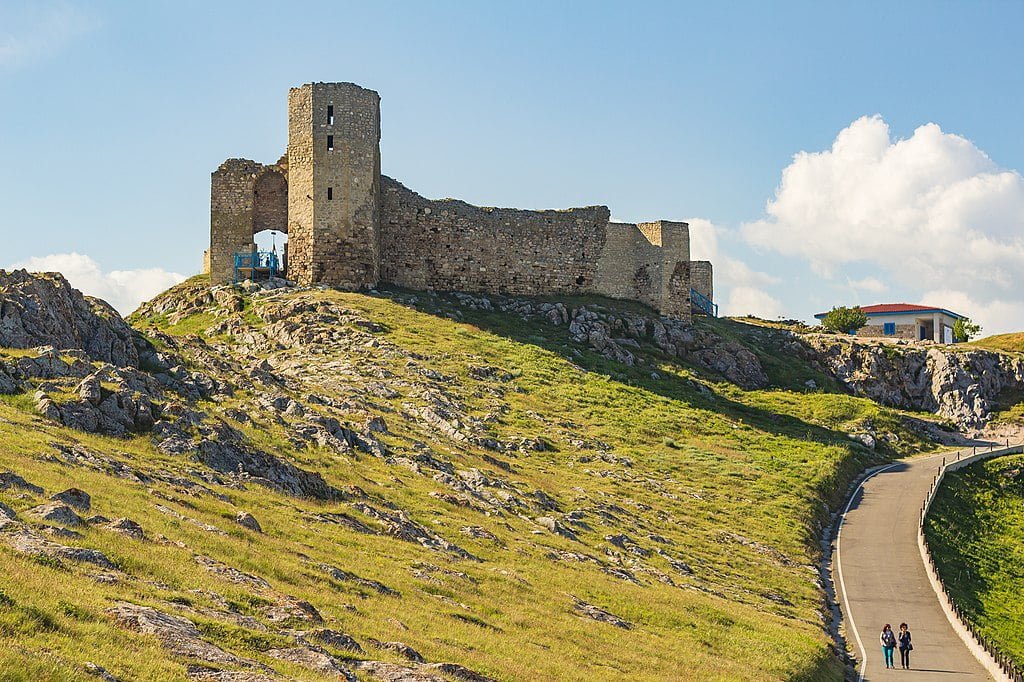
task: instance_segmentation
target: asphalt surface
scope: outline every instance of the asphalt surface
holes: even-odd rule
[[[861,661],[860,671],[864,680],[988,680],[992,679],[952,629],[929,582],[917,543],[918,521],[921,507],[942,460],[942,455],[898,463],[867,480],[854,497],[840,529],[834,575],[845,620],[849,645]],[[896,632],[901,622],[907,622],[912,635],[911,671],[900,669],[898,648],[894,655],[895,669],[885,670],[879,636],[884,624],[889,623]]]

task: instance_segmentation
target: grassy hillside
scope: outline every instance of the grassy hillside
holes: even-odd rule
[[[1008,352],[1024,352],[1024,332],[1017,332],[990,336],[973,341],[970,345],[976,346],[993,350]]]
[[[748,392],[640,343],[637,366],[619,365],[570,340],[565,327],[464,306],[455,298],[395,291],[372,295],[324,291],[274,293],[138,315],[132,324],[235,390],[191,407],[243,434],[251,447],[319,475],[340,494],[328,502],[279,493],[240,472],[213,472],[188,454],[165,454],[148,435],[124,440],[74,432],[35,415],[29,395],[4,396],[0,406],[0,471],[14,472],[45,492],[0,488],[0,500],[53,543],[102,551],[113,567],[33,555],[0,541],[0,669],[8,680],[86,680],[88,661],[125,680],[198,679],[209,666],[172,651],[157,638],[114,626],[110,609],[120,601],[143,605],[193,621],[201,638],[237,658],[220,666],[260,671],[271,679],[336,679],[280,657],[301,633],[326,628],[350,634],[362,650],[323,646],[337,660],[409,663],[399,653],[371,642],[403,641],[430,662],[455,662],[496,679],[680,680],[699,679],[825,680],[842,678],[822,623],[816,537],[853,474],[886,458],[928,448],[898,414],[865,400],[830,392],[828,380],[787,354],[773,331],[729,321],[703,321],[754,350],[777,387]],[[91,513],[138,522],[146,536],[137,540],[98,522],[64,531],[40,524],[29,510],[71,485],[92,495]],[[310,441],[302,434],[329,418],[361,434],[358,448]],[[867,428],[889,435],[874,452],[852,442],[845,434]],[[203,280],[193,280],[164,295],[163,300],[203,300]],[[244,528],[233,520],[240,511],[253,513],[264,532]]]
[[[1021,512],[1024,501],[1024,455],[1014,455],[980,462],[948,474],[927,520],[926,532],[929,544],[952,597],[985,636],[1019,663],[1024,662],[1024,612],[1021,608],[1021,596],[1024,592],[1024,517]]]

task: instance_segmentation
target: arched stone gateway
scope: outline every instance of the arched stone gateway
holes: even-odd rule
[[[283,161],[273,165],[265,165],[246,159],[228,159],[211,175],[211,238],[206,267],[214,283],[231,282],[234,278],[234,257],[236,253],[251,252],[253,248],[253,235],[266,229],[288,233],[288,191],[287,168]]]
[[[288,185],[284,174],[275,168],[267,168],[255,178],[253,193],[252,235],[267,230],[272,230],[284,233],[288,233]]]

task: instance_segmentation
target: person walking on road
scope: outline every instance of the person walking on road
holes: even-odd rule
[[[901,623],[899,632],[897,636],[901,659],[901,664],[903,669],[910,669],[910,652],[913,648],[911,640],[911,634],[906,623]]]
[[[895,635],[892,630],[891,625],[887,623],[884,626],[880,635],[880,641],[886,668],[889,669],[894,669],[894,650],[897,644],[897,640]]]

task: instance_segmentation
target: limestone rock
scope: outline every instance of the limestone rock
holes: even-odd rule
[[[363,649],[353,637],[345,633],[339,631],[328,629],[320,629],[309,633],[311,637],[327,645],[340,649],[351,651],[358,653],[363,653]]]
[[[309,647],[295,647],[286,649],[273,649],[266,652],[270,657],[296,664],[317,673],[353,682],[357,682],[357,678],[335,658],[320,649]]]
[[[115,569],[113,563],[103,554],[97,550],[65,546],[45,539],[30,530],[22,524],[0,523],[0,539],[16,551],[32,556],[47,557],[53,559],[65,559],[78,562],[93,564],[105,569]]]
[[[93,360],[105,362],[121,367],[138,367],[138,354],[134,341],[134,333],[115,310],[101,300],[84,296],[70,285],[60,273],[41,273],[31,274],[24,270],[8,271],[0,270],[0,346],[26,348],[48,345],[58,349],[82,349]]]
[[[581,600],[576,599],[574,603],[574,607],[576,611],[587,617],[597,621],[607,623],[623,629],[632,629],[632,624],[625,620],[599,607]]]
[[[0,472],[0,490],[8,490],[14,488],[21,489],[34,494],[41,494],[44,492],[43,488],[30,483],[20,476],[10,471]]]
[[[236,523],[257,533],[262,533],[262,528],[254,516],[248,512],[239,512],[235,517]]]
[[[136,540],[146,540],[142,526],[133,520],[126,518],[119,518],[110,522],[107,526],[110,530],[117,532]]]
[[[85,525],[84,520],[69,507],[65,504],[57,502],[53,502],[33,508],[30,513],[45,521],[58,524],[63,526],[80,527]]]
[[[367,641],[376,648],[394,651],[404,658],[417,663],[423,663],[424,659],[417,651],[407,644],[398,641],[384,642],[370,638]]]
[[[258,665],[253,661],[241,658],[201,639],[200,632],[192,622],[182,617],[161,612],[153,608],[124,602],[120,602],[105,612],[121,627],[137,632],[155,635],[166,649],[176,655],[191,658],[210,663],[254,667]]]
[[[50,499],[54,501],[63,503],[80,511],[89,511],[91,508],[91,497],[85,492],[76,488],[70,488],[53,495]]]
[[[1024,359],[983,349],[959,350],[917,346],[893,346],[889,344],[825,335],[810,335],[804,339],[806,356],[855,394],[894,408],[932,412],[949,419],[962,428],[979,428],[987,422],[1003,390],[1024,390]]]

